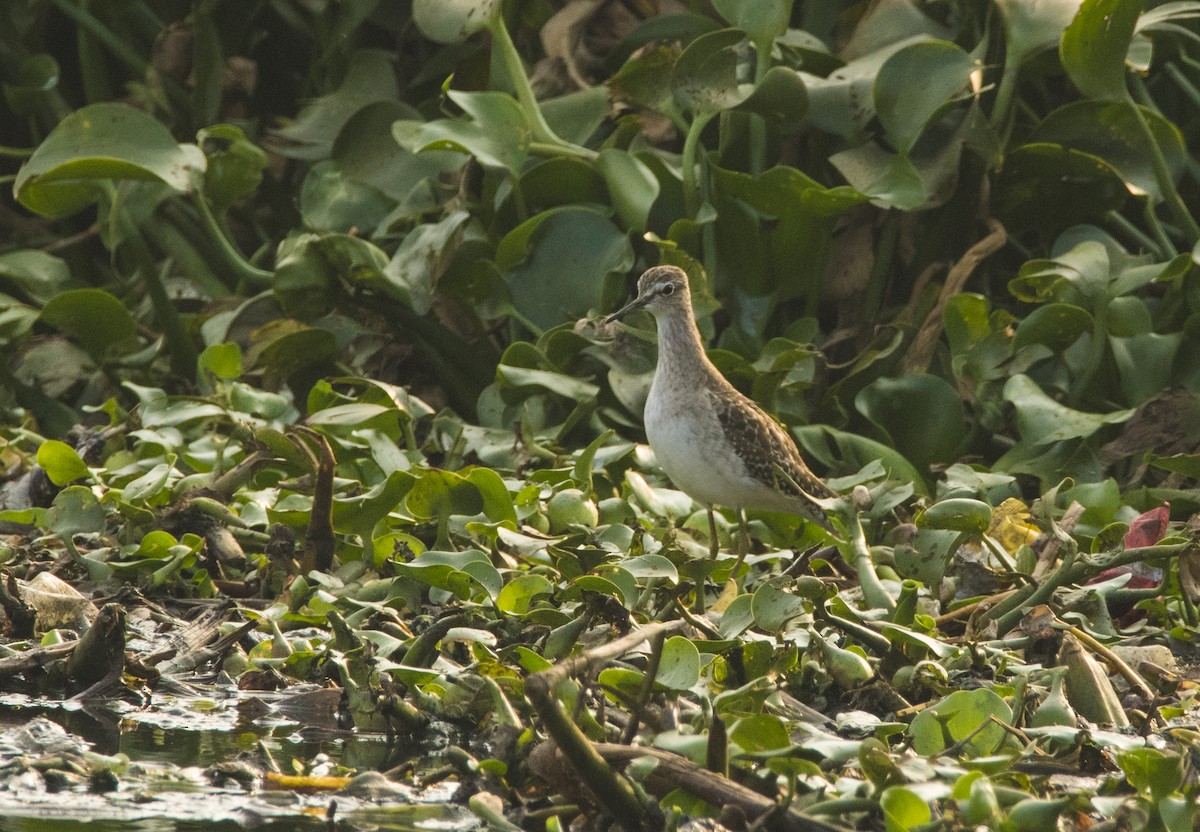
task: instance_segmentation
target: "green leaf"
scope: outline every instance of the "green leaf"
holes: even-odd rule
[[[1037,231],[1048,241],[1068,227],[1101,218],[1108,212],[1120,209],[1129,195],[1126,185],[1111,165],[1096,156],[1049,143],[1025,144],[1006,155],[1002,172],[997,175],[994,200],[996,212],[1010,231],[1020,232]],[[1046,193],[1055,193],[1055,200],[1046,200]]]
[[[208,345],[200,355],[197,364],[198,370],[211,372],[217,379],[230,380],[240,377],[243,371],[242,354],[238,343],[226,343]]]
[[[65,443],[57,440],[47,440],[38,447],[36,458],[37,464],[45,470],[52,483],[58,486],[64,486],[79,479],[89,477],[89,470],[86,464],[74,449]]]
[[[771,582],[763,582],[753,594],[752,608],[755,625],[764,632],[772,634],[779,634],[788,622],[806,612],[810,606],[803,598],[779,588]]]
[[[406,144],[411,131],[413,150],[449,150],[470,154],[486,167],[507,170],[513,177],[518,176],[528,156],[528,146],[533,137],[532,129],[518,103],[511,95],[499,92],[464,92],[451,90],[446,93],[453,102],[462,108],[469,119],[442,119],[417,126],[414,130],[404,122],[398,122],[395,129],[402,145]]]
[[[452,211],[436,223],[421,224],[408,233],[382,272],[396,295],[418,315],[426,315],[432,308],[438,282],[448,267],[455,254],[470,216],[467,211]]]
[[[268,157],[264,150],[247,139],[240,127],[229,124],[217,124],[198,131],[197,142],[208,158],[204,181],[204,194],[218,210],[223,210],[242,198],[255,192],[262,182],[262,171],[267,167]]]
[[[728,736],[730,742],[734,743],[747,753],[766,752],[790,747],[792,743],[786,725],[780,717],[770,714],[756,714],[739,719],[729,727]]]
[[[102,531],[105,526],[105,511],[91,490],[84,486],[68,486],[56,496],[51,506],[47,511],[45,521],[48,528],[61,537],[69,537],[79,534],[87,534]]]
[[[89,288],[68,290],[52,298],[43,308],[41,317],[44,322],[61,330],[76,339],[83,348],[100,363],[110,352],[118,348],[129,345],[137,334],[137,323],[126,306],[111,293],[98,289]]]
[[[124,104],[100,103],[81,108],[64,118],[20,169],[14,187],[18,200],[32,211],[51,218],[69,215],[96,201],[102,184],[115,180],[146,180],[163,182],[179,193],[189,192],[206,167],[205,157],[196,145],[176,143],[166,127],[147,113]]]
[[[1071,304],[1061,303],[1048,303],[1036,309],[1018,325],[1012,341],[1012,349],[1014,353],[1024,347],[1032,345],[1045,345],[1058,354],[1075,342],[1081,335],[1093,329],[1093,317],[1083,308]]]
[[[128,483],[122,491],[122,499],[128,502],[151,499],[163,492],[167,487],[174,469],[175,455],[169,455],[167,460],[156,465],[144,474]]]
[[[554,590],[553,584],[544,576],[536,574],[523,574],[515,577],[505,584],[496,599],[496,605],[499,610],[506,613],[517,615],[521,615],[529,611],[535,597],[541,595],[550,596]]]
[[[863,388],[855,398],[856,409],[865,416],[891,440],[897,449],[921,471],[928,471],[930,464],[952,462],[969,429],[961,397],[951,385],[940,377],[928,374],[911,374],[895,378],[880,378]]]
[[[989,528],[992,517],[992,507],[983,501],[968,498],[953,498],[940,501],[927,509],[918,519],[918,526],[925,528],[966,532],[981,534]]]
[[[994,0],[1004,20],[1006,45],[1005,64],[1019,65],[1028,57],[1041,50],[1057,46],[1063,31],[1071,21],[1079,8],[1081,0]]]
[[[36,249],[24,249],[0,254],[0,277],[15,284],[29,299],[43,305],[56,295],[69,289],[77,282],[72,276],[69,266],[64,260]]]
[[[1178,756],[1166,754],[1156,749],[1148,748],[1137,748],[1120,753],[1116,761],[1130,783],[1140,793],[1150,795],[1154,800],[1159,800],[1177,791],[1182,785],[1181,761]]]
[[[633,154],[616,148],[606,148],[601,150],[596,162],[596,167],[603,176],[608,188],[610,200],[619,217],[626,228],[639,233],[645,232],[652,207],[660,192],[659,182],[650,169]]]
[[[1104,414],[1089,413],[1072,409],[1055,401],[1044,393],[1032,379],[1021,373],[1010,378],[1004,388],[1004,399],[1012,403],[1017,413],[1017,425],[1023,442],[1033,446],[1037,446],[1068,439],[1089,437],[1106,425],[1124,422],[1133,415],[1134,410],[1122,410]]]
[[[644,580],[651,579],[664,579],[672,585],[678,583],[679,578],[677,569],[671,561],[661,555],[643,555],[634,557],[623,559],[620,566],[636,578]]]
[[[898,786],[891,786],[883,791],[880,797],[880,807],[884,813],[885,829],[889,832],[906,832],[929,823],[932,817],[929,803],[909,788]]]
[[[689,690],[699,683],[700,676],[700,657],[698,649],[690,640],[682,636],[673,636],[665,640],[655,682],[671,690]]]
[[[895,52],[881,67],[874,83],[874,101],[877,114],[898,152],[905,156],[920,136],[927,124],[945,103],[960,95],[967,86],[969,73],[975,68],[975,60],[955,44],[945,41],[931,40],[913,44]]]
[[[1121,178],[1132,195],[1149,194],[1156,203],[1165,199],[1155,174],[1152,154],[1132,105],[1125,102],[1107,101],[1077,101],[1065,105],[1048,114],[1034,129],[1027,139],[1030,144],[1051,143],[1103,159]],[[1181,130],[1160,113],[1149,108],[1140,107],[1142,115],[1148,123],[1156,145],[1160,148],[1172,176],[1177,179],[1186,164],[1187,152]]]
[[[500,5],[499,0],[414,0],[412,7],[413,21],[425,37],[442,44],[451,44],[464,41],[471,35],[487,27]]]
[[[428,469],[421,472],[406,498],[406,506],[415,517],[428,520],[442,518],[452,514],[474,515],[480,512],[483,506],[482,495],[474,484],[457,473],[436,469]]]
[[[498,265],[505,251],[511,252],[506,257],[511,263],[512,253],[522,250],[524,257],[514,265],[503,266],[513,303],[532,324],[542,329],[548,329],[565,321],[583,317],[593,310],[610,308],[618,301],[623,289],[624,275],[633,265],[634,255],[628,238],[607,217],[581,206],[571,206],[541,214],[522,224],[501,241],[497,255]]]
[[[674,99],[678,106],[697,115],[709,115],[735,107],[746,99],[754,89],[752,84],[738,82],[738,51],[745,43],[745,35],[740,29],[725,29],[699,36],[685,49],[676,62],[671,76]]]
[[[966,752],[972,756],[982,756],[996,753],[1002,746],[1008,735],[1003,726],[1011,724],[1012,711],[1008,704],[993,690],[985,688],[970,690],[958,690],[915,716],[907,731],[913,738],[913,748],[918,754],[930,756],[940,753],[953,743],[964,742]],[[996,724],[989,719],[994,716],[1003,724]]]
[[[1062,65],[1077,88],[1086,98],[1122,100],[1128,97],[1125,79],[1125,62],[1136,23],[1143,6],[1143,0],[1083,0],[1077,13],[1063,33],[1059,49]]]
[[[793,0],[714,0],[713,6],[731,25],[743,30],[757,43],[768,44],[787,30],[790,18]]]
[[[378,49],[358,49],[351,54],[345,77],[337,89],[312,101],[301,112],[294,122],[274,132],[295,144],[275,146],[273,150],[289,157],[315,160],[329,157],[336,138],[347,122],[364,107],[382,101],[395,101],[400,98],[394,65],[394,55]]]

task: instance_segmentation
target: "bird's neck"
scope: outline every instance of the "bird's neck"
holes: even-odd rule
[[[719,374],[708,358],[693,316],[690,311],[686,314],[664,316],[657,318],[658,350],[657,370],[659,374],[665,374],[679,382],[690,384],[698,382],[697,376],[714,376],[720,378]],[[695,381],[687,381],[690,376]]]

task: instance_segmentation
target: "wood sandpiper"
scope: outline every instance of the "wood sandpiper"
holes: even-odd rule
[[[651,267],[639,277],[637,298],[604,319],[607,324],[641,308],[653,314],[657,322],[658,361],[645,408],[644,423],[648,440],[660,466],[677,487],[705,506],[708,512],[711,555],[715,558],[718,548],[713,508],[717,504],[738,510],[745,545],[744,508],[800,514],[827,525],[814,500],[837,495],[807,467],[790,435],[781,425],[726,380],[707,357],[694,316],[686,272],[668,265]]]

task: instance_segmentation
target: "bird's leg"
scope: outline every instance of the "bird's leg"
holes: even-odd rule
[[[711,504],[706,507],[710,538],[710,560],[715,561],[718,555],[719,549],[719,541],[715,519],[714,508]]]

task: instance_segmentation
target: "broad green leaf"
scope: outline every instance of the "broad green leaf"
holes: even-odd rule
[[[490,522],[509,522],[515,527],[518,521],[513,498],[499,473],[490,468],[476,467],[466,472],[466,479],[478,489],[483,501],[483,512]]]
[[[52,298],[43,308],[41,317],[44,322],[65,332],[77,340],[82,347],[98,361],[102,361],[111,351],[131,344],[137,333],[137,324],[129,310],[120,300],[110,293],[100,289],[87,288],[68,290]]]
[[[753,594],[752,608],[755,625],[764,632],[771,634],[779,634],[788,622],[807,611],[810,605],[805,599],[777,587],[771,582],[763,582]]]
[[[305,107],[295,121],[275,132],[294,144],[274,147],[274,151],[290,157],[315,160],[329,157],[336,138],[343,127],[355,114],[367,106],[382,101],[396,101],[399,97],[393,55],[382,50],[372,49],[358,49],[351,54],[344,78],[337,89],[314,100]]]
[[[739,29],[726,29],[706,34],[697,38],[685,49],[676,62],[671,77],[675,102],[679,107],[696,115],[709,115],[735,107],[747,98],[753,89],[753,84],[739,82],[738,71],[739,49],[745,45],[745,34]]]
[[[671,561],[661,555],[643,555],[621,560],[621,567],[638,579],[665,579],[672,585],[678,583],[678,571]]]
[[[473,34],[487,27],[500,6],[499,0],[414,0],[412,7],[413,21],[425,37],[442,44],[457,43],[465,40]]]
[[[629,240],[607,217],[581,206],[571,206],[538,215],[511,232],[500,244],[500,250],[523,251],[523,258],[514,265],[503,266],[513,303],[534,326],[544,329],[587,315],[589,311],[610,308],[617,303],[623,290],[624,276],[633,264],[634,256]],[[498,250],[497,261],[502,259]]]
[[[246,354],[246,363],[251,367],[268,373],[277,378],[285,379],[299,372],[329,366],[339,353],[335,336],[327,330],[310,327],[291,319],[278,319],[267,324],[255,332],[255,340]]]
[[[520,615],[529,611],[535,597],[539,595],[551,595],[555,588],[548,579],[538,574],[523,574],[515,577],[505,584],[496,599],[496,606],[500,611],[511,614]]]
[[[528,149],[533,133],[524,113],[515,99],[504,92],[463,92],[450,90],[447,95],[470,119],[443,119],[411,127],[409,122],[398,122],[394,131],[403,146],[411,141],[413,150],[447,150],[470,154],[484,166],[506,170],[516,177],[528,158]]]
[[[465,211],[452,211],[436,223],[421,224],[408,233],[382,272],[398,297],[419,315],[426,315],[433,305],[438,283],[456,252],[466,224],[471,216]]]
[[[780,717],[765,713],[744,717],[738,720],[728,728],[728,739],[747,753],[774,751],[788,747],[792,744],[788,731],[788,727]]]
[[[37,249],[24,249],[0,254],[0,278],[14,284],[31,300],[43,305],[56,295],[77,285],[77,281],[73,278],[69,266],[64,260]]]
[[[806,113],[808,104],[807,89],[803,80],[797,72],[787,67],[777,66],[771,68],[745,99],[738,105],[736,109],[758,114],[768,119],[790,125],[799,123]]]
[[[930,756],[940,753],[952,744],[962,742],[970,756],[981,756],[996,753],[1002,746],[1008,734],[1002,726],[989,720],[993,716],[1005,725],[1011,724],[1012,711],[1008,704],[993,690],[985,688],[970,690],[958,690],[916,715],[908,730],[913,740],[913,749],[919,754]]]
[[[478,487],[458,473],[436,469],[428,469],[420,472],[416,481],[406,497],[406,507],[416,517],[428,520],[441,518],[451,514],[473,515],[482,511],[483,503]]]
[[[218,124],[198,131],[197,142],[206,155],[207,163],[204,180],[204,195],[213,202],[217,210],[223,210],[257,190],[262,180],[262,173],[268,162],[267,154],[262,148],[247,139],[241,128],[230,124]]]
[[[968,430],[961,397],[949,383],[937,376],[926,374],[912,374],[894,378],[881,378],[863,388],[855,398],[855,408],[891,439],[897,449],[921,471],[928,471],[930,464],[952,462]]]
[[[1128,97],[1125,78],[1125,62],[1138,17],[1143,7],[1143,0],[1083,0],[1078,11],[1063,33],[1059,49],[1062,65],[1077,88],[1086,98],[1122,100]]]
[[[1181,762],[1179,757],[1153,748],[1138,748],[1122,752],[1117,757],[1117,762],[1130,784],[1140,793],[1147,794],[1158,800],[1176,792],[1182,784]]]
[[[787,30],[790,18],[793,0],[714,0],[713,6],[729,24],[743,30],[757,43],[769,45],[774,38],[780,36]]]
[[[19,170],[14,188],[17,198],[24,206],[41,215],[54,218],[69,215],[96,201],[103,183],[124,179],[158,181],[181,193],[190,192],[207,165],[203,153],[194,145],[176,143],[166,126],[148,114],[125,104],[99,102],[75,111],[62,120]]]
[[[1023,442],[1033,446],[1037,446],[1068,439],[1088,437],[1106,425],[1124,422],[1133,415],[1133,410],[1121,410],[1105,414],[1091,413],[1075,410],[1059,403],[1044,393],[1032,379],[1021,373],[1010,378],[1004,388],[1004,398],[1014,406],[1017,414],[1017,425]]]
[[[1122,178],[1130,192],[1135,195],[1149,194],[1156,203],[1164,198],[1156,176],[1151,152],[1132,106],[1122,101],[1077,101],[1065,105],[1048,114],[1034,129],[1027,139],[1030,144],[1052,143],[1102,159]],[[1183,137],[1178,127],[1157,111],[1142,106],[1141,114],[1146,121],[1173,177],[1179,178],[1188,156]]]
[[[893,54],[909,45],[930,39],[927,35],[915,35],[869,51],[823,77],[801,71],[800,76],[805,83],[809,96],[808,122],[817,128],[848,139],[867,126],[875,115],[873,92],[876,78],[882,66]]]
[[[1030,345],[1045,345],[1055,352],[1061,352],[1074,343],[1083,334],[1092,330],[1093,324],[1092,316],[1083,308],[1071,304],[1061,303],[1048,303],[1037,308],[1018,325],[1012,341],[1013,352]]]
[[[1159,333],[1146,332],[1128,337],[1110,337],[1109,342],[1120,377],[1121,388],[1126,403],[1131,406],[1138,405],[1172,386],[1173,376],[1172,370],[1177,355],[1184,346],[1184,332]]]
[[[74,449],[65,443],[57,440],[47,440],[38,447],[36,458],[38,465],[44,469],[51,482],[58,486],[64,486],[79,479],[89,477],[89,470],[86,464]]]
[[[671,690],[690,690],[700,681],[700,655],[695,645],[688,639],[682,636],[673,636],[665,640],[655,682]]]
[[[995,4],[1000,11],[1004,21],[1006,46],[1005,64],[1019,65],[1028,57],[1039,51],[1058,45],[1063,31],[1072,20],[1080,6],[1082,0],[995,0]]]
[[[1112,166],[1096,156],[1051,143],[1025,144],[1006,155],[1003,168],[996,178],[994,203],[997,214],[1011,232],[1023,233],[1036,230],[1046,240],[1052,239],[1065,229],[1079,223],[1097,220],[1108,212],[1120,209],[1129,195],[1128,187]],[[1055,200],[1046,200],[1046,193],[1055,193]]]
[[[608,82],[608,86],[615,98],[645,108],[666,114],[677,113],[671,83],[672,69],[678,56],[678,48],[661,42],[630,59]]]
[[[603,176],[608,188],[610,199],[617,214],[627,229],[640,233],[645,232],[652,207],[660,192],[659,182],[650,169],[635,156],[627,151],[614,148],[605,148],[600,152],[595,165]]]
[[[880,68],[874,84],[874,101],[877,114],[897,150],[902,154],[907,154],[937,111],[947,102],[960,95],[967,86],[969,73],[976,67],[974,59],[954,43],[932,40],[912,44],[894,53]]]
[[[884,790],[880,797],[880,808],[883,810],[886,832],[908,832],[929,823],[932,818],[931,809],[929,803],[909,788],[900,786],[892,786]]]
[[[953,498],[939,501],[927,509],[918,519],[918,525],[923,528],[948,530],[981,534],[989,528],[992,517],[991,507],[982,501],[969,498]]]
[[[197,364],[199,370],[211,372],[216,378],[224,380],[232,380],[240,377],[243,371],[242,354],[238,343],[226,343],[208,345],[200,355]]]
[[[175,455],[169,455],[167,460],[156,465],[144,474],[128,483],[122,491],[122,499],[126,501],[136,501],[154,498],[166,489],[174,471]]]
[[[47,510],[45,520],[47,527],[61,537],[68,537],[78,534],[87,534],[102,531],[105,526],[105,511],[89,488],[82,486],[67,486],[56,496],[51,507]]]

